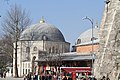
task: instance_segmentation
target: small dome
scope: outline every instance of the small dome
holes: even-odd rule
[[[92,43],[92,39],[94,43],[98,43],[99,42],[99,38],[98,31],[99,28],[93,28],[93,39],[92,36],[92,29],[89,29],[84,32],[80,35],[76,41],[76,44],[81,44],[79,45],[86,44],[91,44]]]
[[[60,30],[53,25],[43,22],[40,22],[40,23],[32,25],[24,31],[23,32],[20,37],[20,40],[37,40],[41,41],[39,40],[53,41],[58,42],[58,41],[62,42],[66,42],[65,41],[64,37]]]

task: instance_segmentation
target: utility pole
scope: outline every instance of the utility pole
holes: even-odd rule
[[[15,77],[19,77],[18,74],[17,61],[17,48],[18,44],[17,46],[18,38],[18,21],[15,22],[16,26],[14,27],[16,27],[15,32]]]

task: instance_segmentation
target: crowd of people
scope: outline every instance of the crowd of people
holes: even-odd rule
[[[108,77],[103,76],[101,80],[110,80],[110,78]]]
[[[73,80],[72,77],[64,76],[63,78],[59,75],[54,74],[52,75],[48,74],[44,75],[42,74],[38,76],[39,75],[32,75],[32,73],[27,74],[24,78],[24,80],[69,80]],[[82,77],[78,79],[76,80],[97,80],[95,77]],[[106,77],[104,76],[100,79],[99,80],[110,80],[109,77]],[[5,77],[4,75],[3,77]],[[40,79],[38,79],[38,78],[39,78]]]

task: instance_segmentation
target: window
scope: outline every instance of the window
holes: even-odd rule
[[[25,69],[27,67],[27,63],[25,63]]]
[[[80,44],[81,43],[81,39],[78,39],[77,42],[77,44]]]
[[[26,70],[26,75],[27,73],[27,68]]]
[[[24,68],[23,70],[23,75],[24,73]]]
[[[30,68],[30,63],[28,63],[28,68]]]
[[[51,48],[49,48],[49,53],[51,53]]]
[[[30,53],[30,47],[26,47],[26,53]]]
[[[52,53],[56,52],[55,51],[54,46],[52,49]]]
[[[58,49],[56,47],[56,53],[58,53]]]
[[[24,67],[24,62],[23,64],[23,69]]]
[[[37,51],[37,48],[36,45],[33,49],[33,51]]]
[[[43,35],[42,38],[43,41],[46,41],[48,39],[46,35]]]
[[[28,73],[30,73],[30,69],[28,69]]]

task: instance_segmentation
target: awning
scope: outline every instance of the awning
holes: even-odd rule
[[[65,68],[60,68],[63,70],[67,72],[91,72],[93,70],[89,67],[63,67]]]

